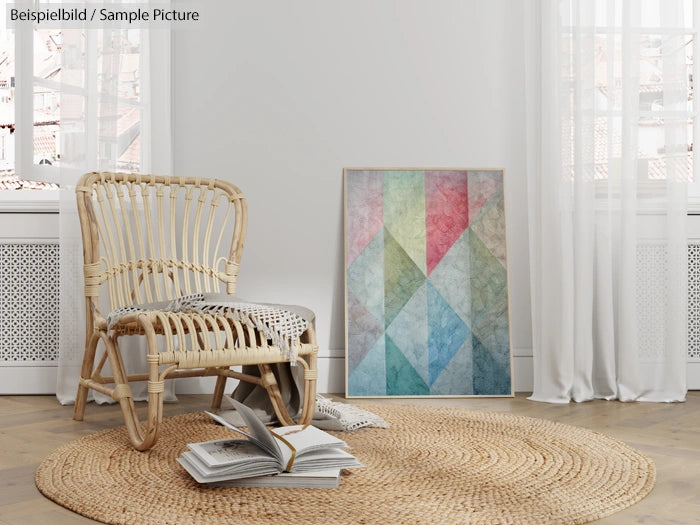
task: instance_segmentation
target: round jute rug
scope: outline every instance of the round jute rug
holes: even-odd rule
[[[46,497],[80,514],[105,523],[142,525],[157,524],[321,524],[325,525],[382,524],[579,524],[598,519],[634,504],[651,491],[656,477],[653,461],[618,440],[585,429],[527,417],[454,408],[392,405],[361,405],[390,422],[391,429],[364,429],[351,433],[339,433],[366,467],[344,471],[339,489],[208,488],[196,484],[175,460],[189,443],[219,438],[231,434],[201,413],[166,418],[160,440],[153,449],[144,453],[132,450],[123,427],[102,431],[62,446],[42,462],[36,474],[36,485]]]

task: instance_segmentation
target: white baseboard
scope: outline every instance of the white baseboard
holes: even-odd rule
[[[533,357],[530,355],[513,355],[513,385],[515,393],[522,392],[532,392],[533,386]]]
[[[0,395],[18,395],[43,394],[48,395],[56,393],[57,375],[57,366],[0,366]]]
[[[693,361],[687,363],[687,386],[688,390],[700,390],[700,361]]]

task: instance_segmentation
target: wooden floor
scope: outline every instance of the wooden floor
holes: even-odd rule
[[[690,392],[687,402],[678,404],[624,403],[599,401],[579,404],[553,405],[528,401],[523,394],[511,399],[435,399],[370,401],[412,404],[437,404],[511,413],[548,419],[591,429],[620,439],[651,457],[657,465],[657,483],[651,494],[637,504],[596,523],[605,525],[652,524],[700,524],[700,392]],[[102,429],[121,425],[121,415],[117,406],[88,405],[85,422],[76,422],[71,419],[72,407],[60,406],[53,396],[0,396],[0,525],[52,525],[97,523],[73,513],[53,503],[38,492],[34,484],[34,473],[41,460],[59,445]],[[185,395],[178,403],[165,405],[165,416],[207,409],[208,396]]]

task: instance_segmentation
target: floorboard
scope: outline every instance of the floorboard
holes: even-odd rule
[[[636,448],[653,459],[657,468],[657,483],[652,493],[636,505],[596,522],[601,525],[661,524],[676,525],[700,524],[700,391],[690,392],[685,403],[668,404],[597,401],[556,405],[529,401],[523,393],[512,398],[408,399],[344,399],[340,396],[331,396],[335,399],[355,404],[382,403],[457,406],[543,418],[587,428],[617,438]],[[84,422],[72,421],[72,406],[61,406],[53,396],[0,396],[0,525],[77,525],[95,523],[55,504],[40,494],[34,484],[34,472],[43,458],[60,445],[96,431],[123,424],[118,406],[88,404]],[[207,409],[209,397],[200,395],[181,395],[178,403],[165,404],[165,416]]]

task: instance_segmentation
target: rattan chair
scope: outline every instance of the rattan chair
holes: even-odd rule
[[[247,222],[246,198],[236,186],[221,180],[117,173],[93,173],[83,175],[76,188],[78,211],[83,240],[86,317],[86,344],[74,413],[74,420],[83,420],[89,388],[107,395],[120,403],[129,437],[137,450],[148,450],[157,441],[161,422],[165,378],[217,376],[212,403],[213,409],[220,408],[227,378],[231,377],[258,385],[266,390],[281,424],[308,424],[312,418],[315,402],[317,371],[317,346],[313,321],[292,348],[304,373],[304,388],[301,413],[296,423],[287,411],[270,365],[290,361],[278,344],[274,345],[260,331],[225,314],[162,311],[151,306],[195,293],[216,292],[234,296]],[[127,337],[143,337],[147,343],[147,353],[144,357],[148,373],[127,374],[118,341]],[[148,380],[148,411],[146,422],[139,422],[129,382]],[[147,306],[122,316],[110,326],[99,304],[108,301],[110,312],[135,305]],[[242,373],[246,365],[258,365],[259,375]],[[112,374],[104,368],[108,360]]]

